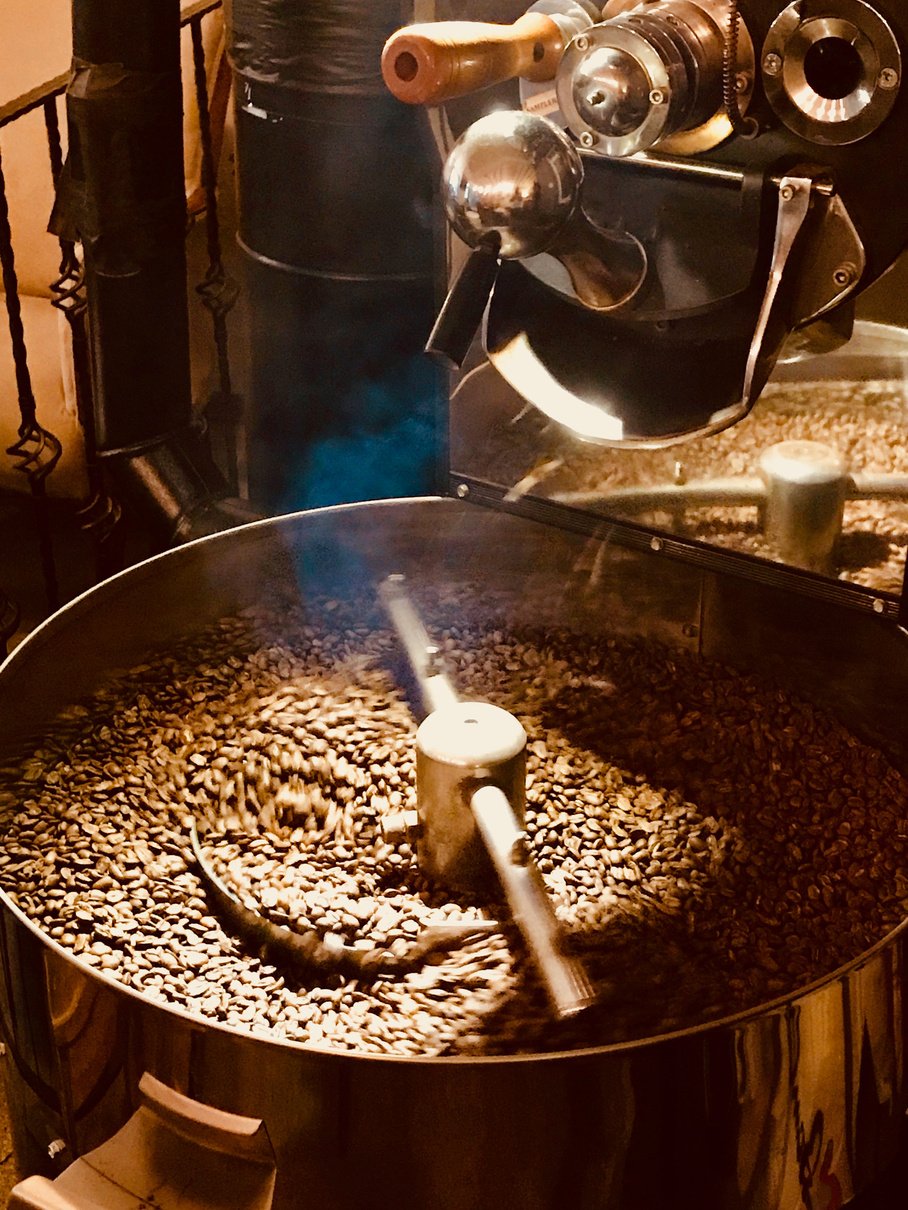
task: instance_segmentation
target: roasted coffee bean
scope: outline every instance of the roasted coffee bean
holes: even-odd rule
[[[393,677],[397,643],[370,601],[263,605],[192,636],[65,712],[42,747],[2,775],[3,832],[0,883],[14,903],[78,958],[154,999],[259,1035],[354,1051],[395,1054],[504,1053],[622,1041],[721,1017],[796,989],[857,957],[902,920],[908,907],[906,782],[881,753],[855,739],[832,716],[769,685],[655,643],[507,625],[507,608],[480,586],[422,593],[421,607],[463,696],[490,700],[514,712],[528,729],[527,828],[530,845],[573,950],[583,957],[607,1011],[553,1033],[547,1002],[500,902],[478,900],[429,884],[408,845],[388,845],[379,825],[388,812],[415,807],[413,743],[417,719]],[[206,821],[205,852],[222,881],[248,910],[331,945],[383,950],[401,960],[366,980],[348,971],[309,973],[267,962],[226,930],[199,877],[188,836],[192,817]],[[431,952],[415,971],[403,960],[424,930],[473,922],[485,914],[503,920],[505,931],[483,934],[452,953]],[[464,601],[473,599],[485,623],[461,622]]]

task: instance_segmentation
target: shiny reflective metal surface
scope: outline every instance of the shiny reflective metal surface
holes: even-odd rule
[[[849,1201],[894,1155],[906,1106],[905,926],[856,961],[810,988],[734,1019],[650,1041],[571,1055],[434,1060],[357,1057],[270,1041],[144,1001],[66,954],[4,899],[0,911],[3,962],[0,1001],[22,1137],[30,1142],[35,1166],[52,1138],[67,1141],[67,1160],[104,1140],[134,1108],[142,1071],[206,1104],[263,1120],[278,1160],[275,1206],[346,1210],[392,1206],[407,1210],[574,1209],[599,1210],[794,1210]],[[126,573],[70,605],[24,642],[0,673],[1,757],[41,735],[57,710],[158,645],[256,599],[266,581],[296,584],[300,593],[342,591],[394,573],[457,582],[478,578],[513,595],[513,616],[600,633],[609,630],[654,636],[729,662],[778,674],[884,744],[903,766],[908,758],[902,721],[908,701],[908,645],[898,627],[834,606],[740,581],[458,501],[429,500],[353,506],[265,522],[187,546]]]
[[[902,66],[906,35],[904,8],[897,0],[841,0],[784,6],[776,0],[611,0],[597,22],[576,32],[564,51],[555,79],[520,87],[521,104],[567,127],[580,145],[585,175],[577,208],[597,228],[636,240],[645,272],[637,282],[626,272],[623,290],[579,280],[576,264],[591,261],[586,245],[569,261],[553,245],[524,265],[506,264],[492,295],[482,342],[490,361],[522,398],[587,439],[618,447],[652,449],[715,433],[746,418],[787,338],[814,324],[808,343],[844,339],[854,298],[883,274],[904,247]],[[439,135],[461,133],[491,108],[515,105],[515,90],[503,84],[448,105]],[[490,6],[437,0],[436,15],[488,19]],[[805,213],[778,195],[781,179],[809,182],[811,196]],[[501,21],[520,10],[515,0],[500,0],[492,7]]]
[[[518,111],[495,111],[472,125],[460,138],[448,156],[443,173],[446,211],[455,233],[475,250],[509,260],[533,257],[555,262],[568,275],[572,296],[593,311],[607,312],[621,308],[635,296],[644,283],[648,261],[640,241],[622,230],[608,230],[592,224],[578,203],[584,174],[580,155],[566,134],[548,119]],[[438,351],[434,334],[429,346]]]
[[[908,346],[904,329],[859,320],[852,342],[832,354],[781,363],[749,417],[728,432],[661,451],[610,450],[578,441],[559,426],[547,424],[526,410],[522,399],[491,366],[481,366],[463,378],[453,398],[450,423],[453,474],[490,484],[513,502],[555,501],[587,512],[600,521],[629,521],[698,545],[689,552],[697,560],[702,545],[770,560],[777,566],[810,567],[843,592],[856,585],[884,596],[893,609],[905,575],[908,469],[904,440]],[[760,476],[760,460],[777,443],[790,440],[822,443],[848,462],[848,479],[841,532],[819,541],[819,522],[800,516],[791,523],[803,532],[793,545],[789,541],[798,530],[787,527],[783,551],[766,525],[765,482]],[[542,324],[533,329],[544,339]]]
[[[469,246],[490,248],[506,258],[530,256],[544,251],[556,239],[575,209],[584,173],[578,152],[565,133],[545,119],[516,111],[495,111],[472,125],[451,151],[444,170],[446,212],[454,230]]]
[[[587,147],[607,156],[625,157],[650,148],[676,133],[702,127],[723,110],[722,85],[724,30],[715,22],[710,4],[680,0],[654,5],[641,5],[581,32],[568,44],[558,69],[556,88],[560,108],[572,133]]]
[[[850,486],[847,463],[838,451],[822,443],[801,440],[776,443],[763,453],[758,464],[766,486],[764,522],[767,539],[788,564],[829,574],[834,574],[836,550],[841,534],[845,500]]]
[[[901,87],[902,68],[900,47],[891,27],[874,6],[861,0],[831,0],[822,11],[810,11],[798,0],[782,10],[772,24],[763,48],[762,71],[766,95],[778,117],[796,134],[818,145],[847,145],[872,135],[891,113]]]

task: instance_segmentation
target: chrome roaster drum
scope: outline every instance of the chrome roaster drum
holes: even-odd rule
[[[277,1160],[274,1206],[345,1210],[394,1205],[403,1210],[479,1210],[516,1205],[524,1209],[648,1210],[670,1205],[708,1210],[798,1210],[835,1183],[840,1205],[861,1191],[896,1155],[908,1096],[905,1068],[905,928],[901,925],[859,958],[800,991],[732,1018],[636,1042],[571,1052],[490,1057],[358,1055],[264,1037],[144,998],[77,958],[44,933],[2,894],[2,1020],[21,1161],[33,1169],[48,1147],[66,1162],[103,1142],[131,1116],[143,1072],[202,1104],[263,1120]],[[874,739],[901,768],[908,755],[902,724],[908,680],[908,645],[894,622],[647,553],[634,552],[468,502],[436,499],[347,506],[267,521],[197,542],[136,567],[83,596],[48,621],[14,652],[0,674],[2,755],[13,758],[51,730],[60,711],[158,648],[257,601],[263,585],[285,582],[301,595],[358,591],[394,572],[416,582],[481,583],[511,595],[513,619],[593,633],[659,638],[700,656],[778,676],[799,692],[832,708],[851,730]]]

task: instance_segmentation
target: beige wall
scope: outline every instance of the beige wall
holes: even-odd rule
[[[48,284],[56,274],[58,249],[45,233],[53,198],[43,114],[39,109],[0,131],[0,149],[6,181],[18,272],[23,288],[30,293],[48,295]],[[0,105],[10,101],[68,69],[71,57],[70,0],[0,0]]]

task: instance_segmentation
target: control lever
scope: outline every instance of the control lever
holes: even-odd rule
[[[533,862],[524,828],[526,732],[511,713],[489,703],[461,701],[408,594],[403,576],[390,576],[380,587],[380,596],[399,637],[417,681],[427,714],[416,735],[416,768],[418,819],[415,831],[418,861],[427,874],[459,890],[481,890],[497,873],[514,921],[540,976],[555,1015],[564,1020],[594,1005],[595,996],[582,964],[564,952],[562,931],[539,871]]]
[[[768,279],[746,365],[742,401],[748,409],[758,393],[757,385],[757,372],[772,317],[793,250],[809,213],[813,181],[808,177],[791,175],[782,178],[779,185],[779,197],[773,251]]]
[[[568,135],[547,118],[519,111],[492,112],[472,124],[452,148],[443,171],[445,209],[453,230],[469,247],[497,252],[501,259],[521,259],[547,253],[561,261],[570,276],[578,299],[592,310],[613,311],[630,301],[643,283],[648,263],[642,244],[626,232],[596,226],[583,211],[580,199],[584,176],[583,160]]]
[[[780,343],[779,331],[784,334],[792,325],[791,316],[779,316],[780,303],[792,294],[795,319],[800,320],[803,314],[823,316],[844,303],[867,267],[862,241],[831,181],[805,171],[794,170],[779,179],[776,224],[770,269],[747,360],[742,395],[742,407],[748,412],[758,396],[774,358],[766,352],[776,350]],[[796,255],[805,237],[809,242],[807,262],[812,268],[803,285],[798,283]],[[818,213],[811,225],[808,218],[815,207]],[[831,255],[832,269],[825,260]]]
[[[553,80],[566,43],[565,35],[550,15],[530,10],[511,25],[464,21],[444,21],[411,25],[393,34],[384,47],[381,64],[384,81],[394,96],[405,103],[434,105],[516,77],[537,81]]]
[[[445,164],[443,176],[446,213],[454,231],[473,251],[450,291],[427,344],[427,351],[443,353],[458,367],[465,358],[494,287],[501,261],[547,254],[560,261],[569,276],[576,298],[590,311],[613,312],[626,305],[636,295],[646,278],[647,258],[641,242],[627,232],[602,228],[590,221],[579,201],[584,175],[582,159],[568,136],[548,119],[519,111],[496,111],[475,122],[456,143]]]
[[[463,365],[481,322],[498,274],[501,263],[496,251],[476,247],[464,263],[443,304],[425,347],[426,352],[445,356],[457,369]]]

